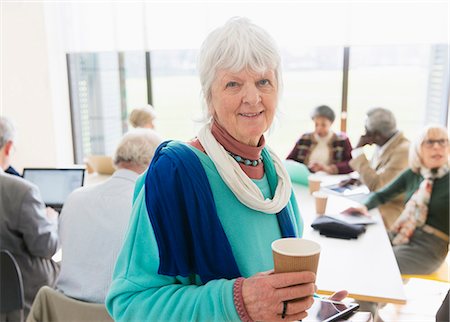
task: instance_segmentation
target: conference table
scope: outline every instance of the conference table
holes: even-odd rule
[[[304,221],[303,237],[318,242],[321,246],[321,251],[316,283],[319,294],[329,295],[336,291],[345,290],[349,291],[349,297],[359,300],[377,302],[402,304],[406,303],[406,297],[400,272],[379,211],[375,209],[371,210],[370,214],[376,223],[366,226],[366,232],[362,234],[356,239],[342,239],[325,237],[311,227],[311,224],[317,216],[315,209],[315,202],[307,187],[303,185],[293,184],[300,212]],[[329,192],[325,215],[333,216],[352,206],[358,206],[358,201]],[[322,186],[341,180],[340,176],[323,176]],[[361,196],[350,196],[354,199],[362,199]],[[328,191],[322,187],[321,191]]]
[[[366,232],[355,239],[350,240],[330,238],[321,235],[310,226],[317,216],[314,199],[309,192],[308,187],[303,185],[293,184],[300,212],[304,221],[303,237],[318,242],[322,247],[316,282],[319,294],[328,295],[340,290],[347,290],[350,297],[359,300],[378,302],[402,304],[406,303],[406,298],[400,273],[385,229],[378,209],[374,209],[369,212],[377,223],[366,226]],[[347,208],[358,204],[355,200],[362,200],[364,195],[360,194],[344,197],[329,193],[325,215],[338,213]],[[323,187],[338,182],[348,176],[330,175],[321,176]],[[85,185],[90,185],[102,182],[111,176],[92,174],[86,177]],[[57,261],[61,261],[61,249],[52,258]]]

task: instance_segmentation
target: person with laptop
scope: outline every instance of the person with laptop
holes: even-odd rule
[[[117,169],[109,180],[96,185],[84,187],[76,190],[70,194],[63,207],[60,217],[59,233],[61,240],[62,253],[61,270],[57,283],[57,289],[67,296],[88,302],[103,303],[111,282],[114,265],[121,247],[131,213],[133,192],[135,183],[139,175],[145,171],[151,162],[154,152],[161,141],[159,137],[154,132],[143,129],[136,129],[124,135],[115,152],[113,163]]]
[[[22,275],[25,303],[24,314],[26,318],[37,291],[44,285],[53,286],[59,271],[59,266],[50,259],[58,249],[58,224],[57,220],[58,214],[51,208],[46,208],[37,186],[17,176],[5,173],[5,169],[9,168],[11,155],[9,151],[13,147],[14,137],[14,128],[11,122],[5,117],[0,117],[0,247],[10,251],[18,263]],[[12,321],[18,317],[7,317]]]

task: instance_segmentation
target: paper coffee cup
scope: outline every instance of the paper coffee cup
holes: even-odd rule
[[[318,177],[314,176],[309,176],[308,179],[308,183],[310,194],[311,194],[316,191],[320,190],[320,187],[321,181]]]
[[[274,269],[275,273],[311,271],[317,273],[319,259],[321,248],[319,244],[311,240],[299,238],[283,238],[274,241],[271,246],[272,248],[274,263]]]
[[[316,212],[317,214],[322,215],[325,213],[326,209],[327,202],[328,196],[327,194],[320,191],[316,191],[312,193],[315,200]]]

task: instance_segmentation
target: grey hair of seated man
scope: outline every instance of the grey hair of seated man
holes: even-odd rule
[[[211,118],[211,112],[208,108],[212,99],[212,95],[211,91],[213,83],[219,70],[228,70],[232,72],[239,72],[243,70],[247,70],[261,74],[269,70],[273,70],[276,76],[278,92],[281,92],[281,60],[279,52],[274,40],[264,29],[252,23],[249,19],[241,17],[234,17],[229,20],[222,26],[212,31],[206,38],[201,47],[197,67],[198,67],[202,91],[207,107],[204,111],[205,120]]]
[[[154,155],[156,149],[162,141],[159,135],[154,131],[150,129],[135,129],[125,134],[122,138],[115,152],[113,159],[114,165],[118,168],[126,168],[132,170],[138,169],[134,172],[142,173],[149,165]]]
[[[5,146],[8,141],[13,141],[15,137],[15,131],[13,123],[7,118],[5,117],[0,117],[0,149],[1,149]]]
[[[384,137],[389,138],[397,132],[396,120],[394,114],[390,110],[380,107],[370,109],[367,113],[367,117],[365,125],[367,130],[371,132],[375,132]]]

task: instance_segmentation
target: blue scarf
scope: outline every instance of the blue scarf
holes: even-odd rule
[[[155,235],[158,245],[160,262],[158,273],[162,275],[187,277],[197,273],[203,283],[219,278],[232,279],[241,276],[238,268],[229,242],[218,217],[212,193],[206,173],[198,157],[189,147],[182,143],[168,144],[172,141],[166,141],[161,144],[156,151],[147,173],[145,184],[145,198],[147,210]],[[283,237],[294,237],[296,233],[287,206],[277,216]],[[270,186],[273,194],[277,183],[277,177],[273,175],[268,175]],[[265,161],[266,173],[271,173],[275,171],[273,164]],[[270,160],[269,153],[263,149],[264,160]]]

